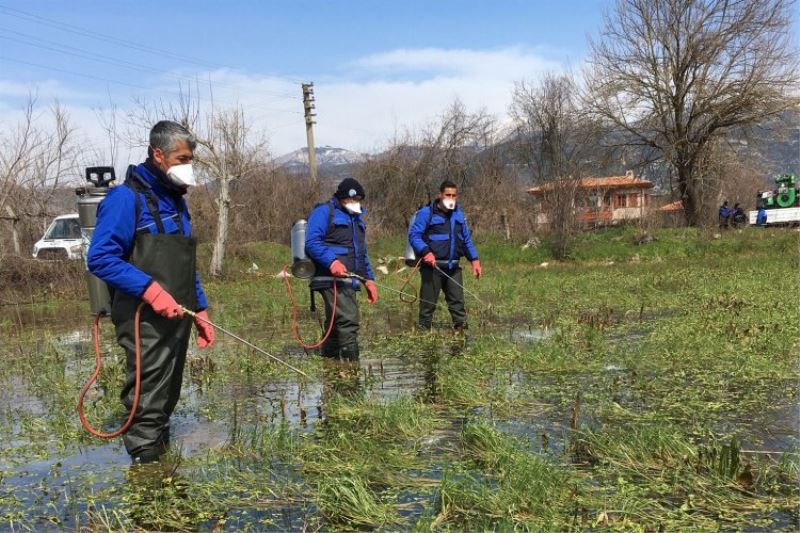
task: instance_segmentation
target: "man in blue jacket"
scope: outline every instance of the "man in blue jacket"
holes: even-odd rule
[[[728,202],[726,199],[719,208],[719,228],[727,228],[729,224],[730,214],[731,216],[731,210],[728,206]]]
[[[459,330],[466,328],[466,314],[464,298],[462,270],[459,264],[460,258],[464,255],[471,263],[473,273],[478,280],[482,274],[478,253],[472,241],[465,216],[457,202],[457,187],[452,181],[446,180],[440,186],[440,191],[436,199],[429,205],[422,207],[416,214],[407,238],[417,257],[421,258],[420,272],[421,276],[419,319],[419,329],[429,330],[440,291],[444,292],[454,329]]]
[[[184,196],[190,186],[195,185],[192,163],[196,141],[189,131],[175,122],[160,121],[151,129],[149,140],[148,159],[138,166],[130,165],[123,186],[113,187],[98,207],[96,228],[91,241],[87,259],[89,270],[109,285],[113,292],[111,315],[118,342],[127,353],[127,376],[120,399],[129,410],[133,404],[136,351],[134,335],[136,312],[142,302],[140,325],[141,367],[141,391],[137,410],[131,426],[123,437],[126,448],[135,463],[156,462],[169,443],[170,433],[169,419],[178,401],[192,321],[183,311],[183,307],[199,313],[195,323],[198,332],[197,343],[202,349],[214,342],[214,329],[206,322],[208,305],[196,269],[196,241],[192,234],[190,218]]]
[[[305,245],[306,254],[314,262],[316,269],[310,285],[312,291],[321,293],[325,306],[325,329],[330,322],[332,316],[335,312],[333,329],[321,348],[321,356],[357,361],[359,357],[358,335],[359,325],[359,311],[356,296],[362,283],[348,274],[355,274],[364,279],[368,303],[373,304],[378,298],[377,288],[374,283],[374,274],[368,257],[361,202],[365,197],[365,191],[357,180],[348,177],[342,181],[330,201],[316,206],[309,215]]]

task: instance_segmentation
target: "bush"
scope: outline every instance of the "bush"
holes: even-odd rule
[[[83,297],[85,292],[85,266],[83,261],[71,260],[65,260],[43,261],[10,255],[0,257],[0,303],[14,302],[23,299],[28,300],[40,296],[57,296],[62,298]]]

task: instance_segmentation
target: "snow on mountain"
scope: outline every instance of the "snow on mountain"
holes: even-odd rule
[[[493,135],[493,144],[503,144],[512,141],[517,138],[527,125],[524,120],[509,117],[508,119],[499,124]]]
[[[317,163],[318,167],[344,165],[364,162],[367,158],[362,154],[342,148],[327,146],[315,147]],[[281,156],[275,159],[275,164],[278,166],[295,167],[308,166],[308,148],[302,148]]]

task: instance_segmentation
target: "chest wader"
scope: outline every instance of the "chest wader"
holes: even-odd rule
[[[141,312],[140,330],[141,344],[141,393],[137,411],[130,428],[123,438],[128,453],[133,457],[152,459],[160,454],[169,442],[169,419],[180,396],[182,376],[192,323],[192,318],[168,319],[155,313],[150,306],[145,305]],[[165,232],[155,196],[143,187],[125,182],[135,192],[137,225],[142,207],[140,192],[145,193],[147,207],[153,217],[158,233],[149,233],[147,229],[137,231],[129,261],[133,265],[153,278],[183,306],[193,310],[197,307],[195,282],[196,270],[196,238],[183,236],[182,209],[179,201],[175,202],[179,233],[169,235]],[[125,384],[120,398],[128,410],[132,407],[135,364],[134,335],[134,315],[140,300],[117,290],[114,295],[111,314],[118,342],[125,350],[127,355]]]
[[[359,310],[357,298],[357,292],[352,286],[352,280],[335,280],[330,277],[314,277],[315,281],[330,280],[330,287],[312,290],[312,299],[314,291],[319,292],[323,299],[325,311],[325,324],[329,323],[334,310],[334,300],[336,305],[333,328],[330,334],[320,348],[320,355],[324,357],[337,358],[354,361],[359,359],[358,333],[359,329]],[[337,284],[337,293],[335,299],[333,291],[333,283]]]

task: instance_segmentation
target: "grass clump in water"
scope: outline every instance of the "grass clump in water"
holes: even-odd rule
[[[503,434],[486,422],[468,423],[461,432],[460,439],[465,462],[460,469],[451,469],[446,472],[438,491],[431,526],[469,530],[508,529],[539,530],[563,530],[569,526],[576,503],[576,481],[573,473],[531,452],[523,440]]]
[[[717,528],[722,525],[739,526],[767,516],[775,510],[791,514],[800,502],[800,492],[795,481],[790,483],[791,463],[749,456],[742,452],[737,438],[720,438],[711,436],[695,437],[685,435],[677,428],[664,423],[613,427],[595,431],[585,431],[578,439],[574,448],[578,459],[590,465],[591,478],[604,490],[596,492],[596,506],[614,511],[604,511],[604,520],[620,527]]]
[[[422,439],[434,428],[436,421],[432,409],[406,396],[388,403],[377,403],[364,399],[338,395],[327,403],[327,415],[301,453],[298,468],[302,469],[312,499],[322,516],[336,526],[379,527],[400,522],[398,494],[405,488],[425,486],[429,481],[417,479],[414,474],[423,466],[418,456]]]

